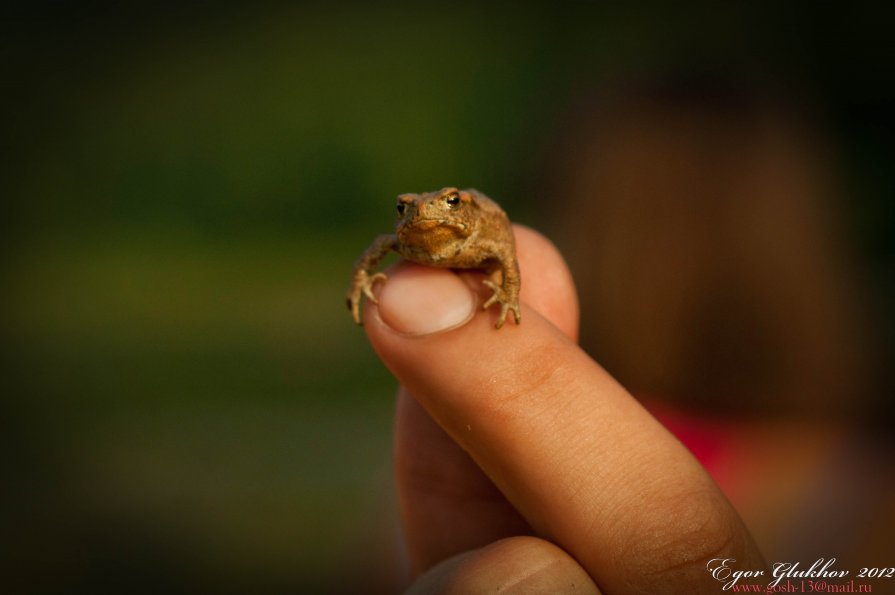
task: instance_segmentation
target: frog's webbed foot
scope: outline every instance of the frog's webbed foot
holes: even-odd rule
[[[508,312],[512,310],[517,326],[521,321],[521,313],[519,305],[517,292],[509,292],[503,287],[494,281],[486,279],[482,282],[494,292],[483,305],[483,309],[487,309],[495,303],[500,303],[500,311],[498,320],[495,326],[498,330],[504,325]]]
[[[373,275],[369,275],[366,270],[361,270],[356,273],[347,297],[347,305],[356,324],[362,325],[360,313],[360,305],[363,294],[373,303],[379,303],[372,290],[377,281],[385,281],[387,278],[386,274],[380,272]]]

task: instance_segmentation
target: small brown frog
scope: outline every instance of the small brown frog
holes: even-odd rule
[[[398,197],[396,234],[379,235],[355,263],[352,284],[347,295],[347,304],[356,323],[361,325],[360,304],[363,295],[377,304],[372,288],[376,282],[387,278],[384,273],[369,273],[392,249],[408,261],[437,267],[467,269],[482,269],[492,277],[482,282],[494,292],[483,305],[484,310],[496,303],[500,303],[500,312],[496,325],[498,329],[502,327],[509,311],[513,312],[516,324],[520,323],[519,295],[521,282],[515,251],[514,237],[509,219],[498,204],[476,190],[448,187],[438,191],[421,194],[403,194]]]

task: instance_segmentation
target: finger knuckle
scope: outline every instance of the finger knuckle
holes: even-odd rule
[[[746,548],[737,516],[724,496],[712,485],[671,491],[666,497],[658,499],[652,511],[641,515],[636,530],[629,532],[624,545],[620,550],[620,560],[636,576],[645,582],[647,588],[678,585],[684,590],[706,581],[705,564],[714,557],[737,557]]]
[[[565,389],[568,363],[565,351],[561,347],[551,344],[542,344],[519,354],[507,365],[495,370],[489,380],[489,398],[484,402],[488,413],[500,419],[516,418],[523,414],[528,417],[556,404],[556,400],[566,393]]]

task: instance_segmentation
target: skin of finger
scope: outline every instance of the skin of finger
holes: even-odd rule
[[[416,576],[437,563],[458,553],[479,547],[505,537],[531,534],[531,527],[474,462],[402,387],[399,391],[396,409],[394,449],[395,470],[403,530],[412,576]],[[577,338],[578,305],[570,273],[557,249],[542,235],[526,227],[515,226],[517,253],[523,280],[521,300],[542,314],[571,338]]]
[[[599,595],[600,591],[586,572],[574,559],[561,549],[544,540],[533,537],[511,537],[474,551],[462,553],[441,563],[419,578],[408,591],[406,595],[463,595],[493,593],[517,594],[528,593],[573,593],[585,595]]]
[[[438,563],[459,553],[480,547],[508,536],[532,534],[532,530],[526,521],[461,447],[438,426],[412,396],[403,388],[399,390],[396,412],[394,446],[395,474],[403,534],[412,579]]]
[[[691,455],[665,430],[631,396],[551,323],[523,304],[523,325],[493,330],[495,314],[474,317],[466,326],[440,334],[410,339],[390,331],[373,306],[366,333],[385,364],[451,438],[465,450],[537,532],[569,551],[607,592],[670,592],[715,587],[704,566],[711,557],[733,557],[749,568],[764,568],[761,557],[731,506]]]
[[[537,311],[567,336],[571,340],[577,342],[579,321],[579,304],[571,273],[557,248],[546,238],[535,230],[521,225],[514,225],[514,233],[522,283],[520,301]]]

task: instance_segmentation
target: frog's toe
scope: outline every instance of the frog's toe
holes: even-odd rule
[[[517,326],[521,323],[521,313],[518,304],[514,305],[506,302],[502,302],[498,320],[495,326],[498,330],[505,324],[508,313],[512,311],[514,320]]]
[[[503,295],[503,289],[496,283],[490,280],[483,280],[483,284],[490,288],[494,292],[484,303],[482,307],[483,309],[487,309],[497,302],[503,303],[505,299]]]
[[[347,304],[355,324],[362,325],[362,322],[360,316],[360,305],[361,293],[360,289],[354,289],[347,299]]]
[[[378,304],[378,298],[373,294],[372,289],[377,281],[381,281],[383,282],[387,280],[387,274],[379,272],[373,275],[363,284],[363,292],[371,302]]]
[[[482,282],[494,292],[483,304],[483,309],[487,309],[496,303],[500,303],[500,310],[497,322],[495,326],[498,330],[503,326],[506,320],[508,312],[512,311],[516,324],[519,324],[521,320],[521,314],[518,300],[508,296],[507,291],[495,282],[488,280]]]
[[[501,303],[500,307],[500,311],[497,322],[496,321],[495,328],[500,329],[504,324],[507,316],[509,305],[505,303]]]
[[[378,303],[378,300],[372,291],[377,281],[385,281],[388,277],[383,273],[377,273],[371,276],[366,273],[366,271],[362,271],[357,273],[346,300],[353,319],[357,325],[362,325],[361,312],[361,301],[365,295],[372,303]]]

